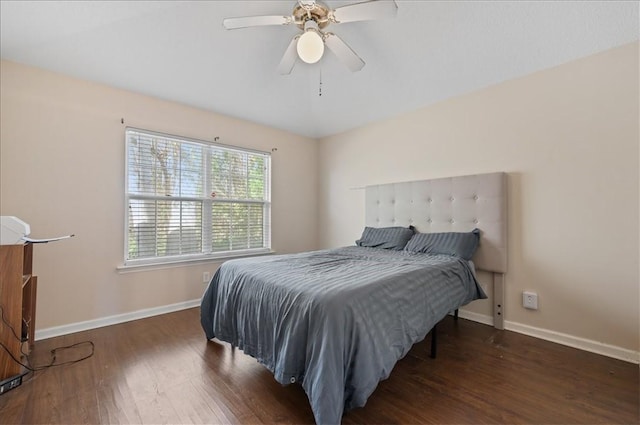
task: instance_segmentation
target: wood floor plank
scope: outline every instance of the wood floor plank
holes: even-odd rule
[[[220,385],[220,382],[205,373],[200,379],[196,378],[192,383],[195,389],[209,407],[213,412],[210,423],[242,424],[251,423],[260,423],[259,419],[256,417],[241,395],[231,392],[226,385]]]
[[[143,422],[142,418],[133,397],[132,391],[125,381],[116,377],[111,377],[102,380],[99,386],[96,390],[97,402],[97,407],[99,418],[99,423],[108,424],[137,424]]]
[[[40,365],[48,362],[52,348],[89,340],[95,344],[95,356],[78,363],[51,368],[28,375],[20,387],[0,396],[0,424],[156,424],[160,423],[199,424],[312,424],[313,416],[306,395],[300,385],[280,386],[269,371],[252,358],[222,342],[206,340],[199,323],[199,308],[182,311],[36,342],[30,361]],[[415,345],[374,392],[365,406],[345,413],[343,424],[379,423],[392,424],[543,424],[634,424],[640,422],[640,369],[636,365],[461,319],[455,322],[449,316],[439,326],[438,359],[429,358],[429,338]],[[86,345],[59,353],[57,361],[72,360],[86,353]]]

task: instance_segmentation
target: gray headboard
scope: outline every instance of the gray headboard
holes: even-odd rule
[[[494,279],[494,320],[494,326],[502,328],[503,281],[507,268],[507,173],[492,173],[370,186],[365,187],[365,224],[372,227],[405,226],[414,225],[418,231],[425,233],[436,232],[460,232],[469,231],[477,227],[481,232],[480,246],[472,259],[477,269],[498,274]]]

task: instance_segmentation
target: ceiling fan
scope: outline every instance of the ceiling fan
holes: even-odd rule
[[[279,72],[284,75],[290,74],[298,58],[307,63],[316,63],[321,59],[324,53],[325,46],[331,51],[353,72],[361,70],[365,63],[341,38],[331,32],[326,32],[325,28],[331,24],[335,24],[378,19],[396,16],[397,6],[394,0],[372,0],[331,9],[319,1],[311,0],[298,0],[290,16],[280,16],[274,15],[237,17],[223,19],[223,27],[229,30],[256,26],[287,25],[294,24],[301,29],[302,33],[295,36],[288,46],[278,67]]]

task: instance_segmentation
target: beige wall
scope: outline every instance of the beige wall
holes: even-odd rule
[[[202,272],[215,270],[218,262],[131,273],[118,273],[123,254],[124,125],[208,140],[218,135],[223,143],[269,151],[278,148],[273,155],[273,248],[282,253],[350,244],[359,236],[364,223],[364,192],[353,188],[371,184],[497,171],[509,172],[510,268],[507,278],[506,321],[567,334],[631,350],[639,351],[639,175],[638,44],[635,43],[489,88],[343,134],[316,141],[244,121],[3,61],[0,70],[0,214],[18,216],[31,224],[33,237],[76,233],[75,239],[36,247],[34,268],[39,277],[38,330],[196,299],[203,293]],[[540,309],[535,312],[521,308],[521,291],[530,289],[540,294]],[[487,314],[490,303],[481,302],[470,310]]]
[[[9,62],[1,61],[0,210],[2,215],[15,215],[30,224],[33,238],[75,233],[76,237],[70,240],[34,247],[34,270],[39,276],[38,329],[53,327],[197,299],[203,293],[202,272],[216,270],[218,262],[131,273],[119,273],[115,268],[123,263],[125,125],[206,140],[219,136],[222,143],[267,151],[277,148],[272,157],[272,242],[274,250],[284,253],[314,249],[317,245],[317,141],[259,125],[157,99],[82,81]]]
[[[634,43],[498,85],[320,141],[320,247],[350,244],[359,236],[364,224],[364,191],[352,189],[364,185],[497,171],[509,172],[509,269],[507,280],[505,319],[510,322],[570,335],[634,351],[639,351],[639,146],[638,44]],[[539,293],[539,311],[528,311],[521,306],[521,294],[524,289]]]

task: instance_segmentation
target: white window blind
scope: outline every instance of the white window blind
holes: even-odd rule
[[[125,130],[127,151],[126,168],[126,186],[127,220],[125,228],[125,264],[141,264],[267,252],[270,250],[270,154],[131,128]]]

